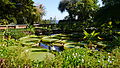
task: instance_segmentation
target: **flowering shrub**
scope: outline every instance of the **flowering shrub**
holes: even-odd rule
[[[2,47],[1,45],[0,50],[0,61],[1,67],[4,66],[9,67],[7,68],[14,67],[23,67],[27,66],[25,67],[40,68],[118,68],[120,67],[119,63],[120,65],[120,51],[119,47],[110,52],[102,51],[93,50],[85,48],[73,49],[64,50],[63,52],[57,53],[56,52],[56,57],[55,57],[51,59],[48,55],[45,60],[40,62],[41,61],[35,61],[31,62],[28,58],[27,60],[27,54],[24,56],[22,57],[19,55],[23,54],[24,50],[25,49],[17,48],[19,47],[15,48],[14,48],[11,50],[5,47]]]
[[[56,57],[53,59],[49,59],[49,57],[45,58],[47,59],[41,62],[37,62],[36,65],[33,65],[41,68],[118,68],[120,67],[119,63],[120,65],[120,56],[119,58],[120,54],[120,49],[118,48],[117,48],[110,52],[102,51],[92,50],[85,48],[81,48],[77,49],[72,49],[66,50],[60,53],[56,54]]]
[[[78,49],[72,49],[64,51],[61,55],[62,55],[63,59],[63,67],[67,68],[68,67],[106,67],[110,64],[111,64],[112,61],[109,60],[109,54],[108,56],[107,52],[105,52],[93,51],[85,48],[82,48]]]
[[[119,55],[116,56],[117,55],[113,55],[114,53],[113,52],[111,53],[105,52],[107,51],[102,51],[92,50],[84,48],[79,48],[81,49],[71,49],[63,51],[62,53],[58,55],[60,57],[61,55],[62,60],[58,62],[62,62],[62,65],[60,65],[64,68],[70,68],[68,67],[72,68],[70,67],[76,68],[76,67],[80,68],[84,67],[82,68],[107,68],[111,67],[120,66],[119,64],[115,64],[115,63],[119,63],[120,61],[117,61],[120,59],[116,57]],[[118,54],[120,55],[120,54],[119,54],[120,52],[119,53],[116,54]],[[57,59],[58,60],[61,58]]]

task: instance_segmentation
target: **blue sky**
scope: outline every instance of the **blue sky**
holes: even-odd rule
[[[33,0],[35,3],[35,5],[43,4],[45,8],[45,11],[46,15],[42,18],[45,19],[50,19],[50,17],[54,18],[55,16],[57,20],[61,20],[62,19],[69,14],[66,12],[61,13],[58,9],[59,2],[62,0]],[[100,3],[101,3],[101,2],[100,1]]]

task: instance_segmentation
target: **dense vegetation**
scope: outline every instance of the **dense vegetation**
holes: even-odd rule
[[[0,3],[0,9],[1,7],[0,12],[0,24],[6,24],[4,25],[12,23],[19,24],[31,24],[40,22],[42,16],[44,11],[43,10],[43,6],[41,5],[37,7],[33,5],[35,3],[31,0],[1,0]]]
[[[74,20],[79,20],[81,22],[85,22],[89,21],[89,23],[92,18],[93,20],[94,15],[98,8],[97,1],[98,0],[62,0],[59,5],[58,9],[62,12],[66,11],[65,10],[69,13],[69,17],[68,15],[65,19]]]
[[[96,0],[64,0],[60,1],[58,8],[61,12],[67,11],[69,15],[64,18],[66,19],[59,21],[58,25],[55,23],[56,19],[44,20],[41,19],[42,15],[44,15],[44,10],[42,5],[38,6],[37,7],[32,4],[35,3],[31,0],[1,0],[0,3],[0,24],[3,25],[12,24],[10,23],[17,24],[30,24],[27,28],[23,29],[6,29],[0,30],[0,68],[120,68],[120,37],[120,26],[119,28],[120,22],[119,7],[120,5],[119,0],[102,0],[103,4],[101,8],[97,3],[99,2]],[[34,27],[32,24],[40,22],[41,21],[43,25],[43,26]],[[51,26],[48,24],[52,22]],[[55,47],[57,48],[59,49],[55,49]]]

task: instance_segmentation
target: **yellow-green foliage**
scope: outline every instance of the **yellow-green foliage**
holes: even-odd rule
[[[8,47],[10,48],[2,46],[0,48],[0,58],[3,62],[0,63],[0,68],[2,67],[5,68],[15,68],[20,67],[21,68],[26,67],[24,66],[30,67],[31,63],[27,56],[28,52],[24,51],[25,49],[21,47],[16,47],[18,46],[14,47]]]
[[[49,57],[46,57],[48,58],[44,61],[40,63],[41,67],[46,68],[58,68],[56,67],[63,68],[101,68],[99,67],[106,68],[118,68],[120,67],[119,63],[120,65],[120,57],[119,59],[120,53],[120,49],[118,48],[114,49],[110,54],[110,52],[102,51],[92,50],[84,48],[80,48],[78,49],[72,49],[66,50],[58,54],[57,55],[54,59],[49,59]]]

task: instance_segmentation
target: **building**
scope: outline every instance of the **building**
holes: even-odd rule
[[[26,24],[18,24],[16,25],[0,25],[0,29],[16,29],[27,28],[28,25]]]

